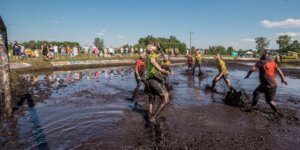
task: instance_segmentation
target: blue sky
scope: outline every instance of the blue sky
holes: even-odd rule
[[[83,45],[92,43],[95,37],[100,37],[104,39],[106,47],[112,46],[117,47],[126,44],[135,44],[140,37],[144,37],[148,35],[152,35],[156,37],[167,37],[174,35],[189,46],[189,32],[193,31],[192,38],[192,45],[201,48],[207,48],[211,45],[217,45],[232,46],[236,49],[255,49],[254,37],[263,36],[271,40],[270,48],[278,48],[276,41],[278,35],[285,34],[289,34],[295,39],[300,40],[300,0],[0,0],[0,14],[4,20],[8,29],[9,39],[11,41],[16,40],[20,41],[37,40],[78,41]]]

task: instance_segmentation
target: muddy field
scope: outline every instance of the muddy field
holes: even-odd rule
[[[252,63],[242,63],[228,62],[231,80],[237,90],[245,92],[244,98],[246,103],[241,107],[235,107],[224,104],[223,100],[227,91],[224,81],[217,83],[217,93],[206,90],[206,86],[210,84],[217,71],[212,63],[207,64],[203,70],[204,74],[200,77],[191,75],[185,72],[185,66],[177,65],[173,67],[173,74],[169,77],[174,89],[172,93],[172,100],[160,117],[156,126],[149,128],[145,120],[147,104],[147,96],[142,93],[142,86],[139,96],[135,102],[130,100],[135,86],[134,76],[132,67],[108,68],[92,69],[73,71],[62,71],[44,74],[22,74],[23,83],[21,87],[14,92],[16,101],[15,118],[8,120],[1,115],[0,122],[1,131],[0,144],[0,149],[136,149],[289,149],[300,149],[300,116],[299,69],[284,66],[283,70],[287,75],[288,86],[283,85],[278,81],[276,100],[282,115],[274,115],[262,96],[259,101],[257,110],[248,111],[247,107],[251,105],[252,92],[259,84],[258,73],[254,73],[248,80],[243,79]]]

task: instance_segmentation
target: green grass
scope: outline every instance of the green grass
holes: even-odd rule
[[[10,59],[10,63],[18,63],[22,62],[31,64],[33,68],[51,68],[52,66],[51,62],[71,61],[79,61],[98,60],[117,60],[132,59],[136,59],[140,56],[138,54],[130,55],[117,55],[110,57],[106,57],[100,56],[102,57],[97,57],[94,55],[89,55],[81,54],[81,55],[74,57],[66,56],[62,56],[54,57],[53,59],[46,61],[41,57],[38,59],[33,58],[27,59],[16,59],[11,57]],[[1,65],[3,63],[1,62],[0,62]]]

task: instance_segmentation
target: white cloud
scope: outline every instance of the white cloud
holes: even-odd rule
[[[300,27],[300,19],[286,18],[288,19],[286,19],[282,21],[265,20],[263,20],[259,23],[262,23],[260,24],[267,28],[281,28],[296,27]]]
[[[55,24],[57,24],[62,23],[58,20],[50,20],[50,23]]]
[[[300,36],[300,32],[281,32],[276,34],[278,35],[276,36],[287,35],[294,38]]]
[[[117,38],[121,38],[120,39],[125,37],[122,35],[117,35]]]
[[[249,38],[244,38],[246,39],[241,39],[241,41],[246,42],[255,42],[255,39]]]
[[[96,35],[100,36],[104,36],[104,33],[102,32],[97,33]]]
[[[107,31],[104,29],[102,29],[101,32],[104,33]]]

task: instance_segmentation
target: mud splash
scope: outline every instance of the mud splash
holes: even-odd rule
[[[300,106],[299,79],[287,77],[289,87],[279,84],[276,98],[283,116],[274,116],[269,107],[261,96],[258,109],[250,112],[245,112],[238,107],[225,105],[223,101],[227,92],[225,83],[219,82],[216,87],[218,92],[211,92],[204,89],[210,84],[217,72],[215,68],[206,66],[201,77],[189,75],[185,71],[184,66],[178,65],[172,68],[173,74],[169,77],[174,88],[172,101],[159,119],[158,124],[148,129],[145,120],[147,104],[147,96],[141,91],[135,102],[127,100],[132,96],[135,85],[132,67],[91,69],[75,71],[63,71],[44,74],[29,74],[21,75],[26,81],[30,97],[19,101],[15,116],[15,121],[6,122],[1,118],[1,130],[10,128],[15,132],[8,133],[0,132],[8,135],[1,139],[2,149],[31,149],[42,148],[57,149],[102,149],[106,148],[113,149],[297,149],[300,145],[300,125],[299,121],[300,115],[299,110]],[[242,80],[246,73],[246,69],[229,64],[230,77],[236,89],[245,93],[247,101],[245,105],[250,104],[251,94],[258,84],[258,74],[253,74],[250,79]]]

